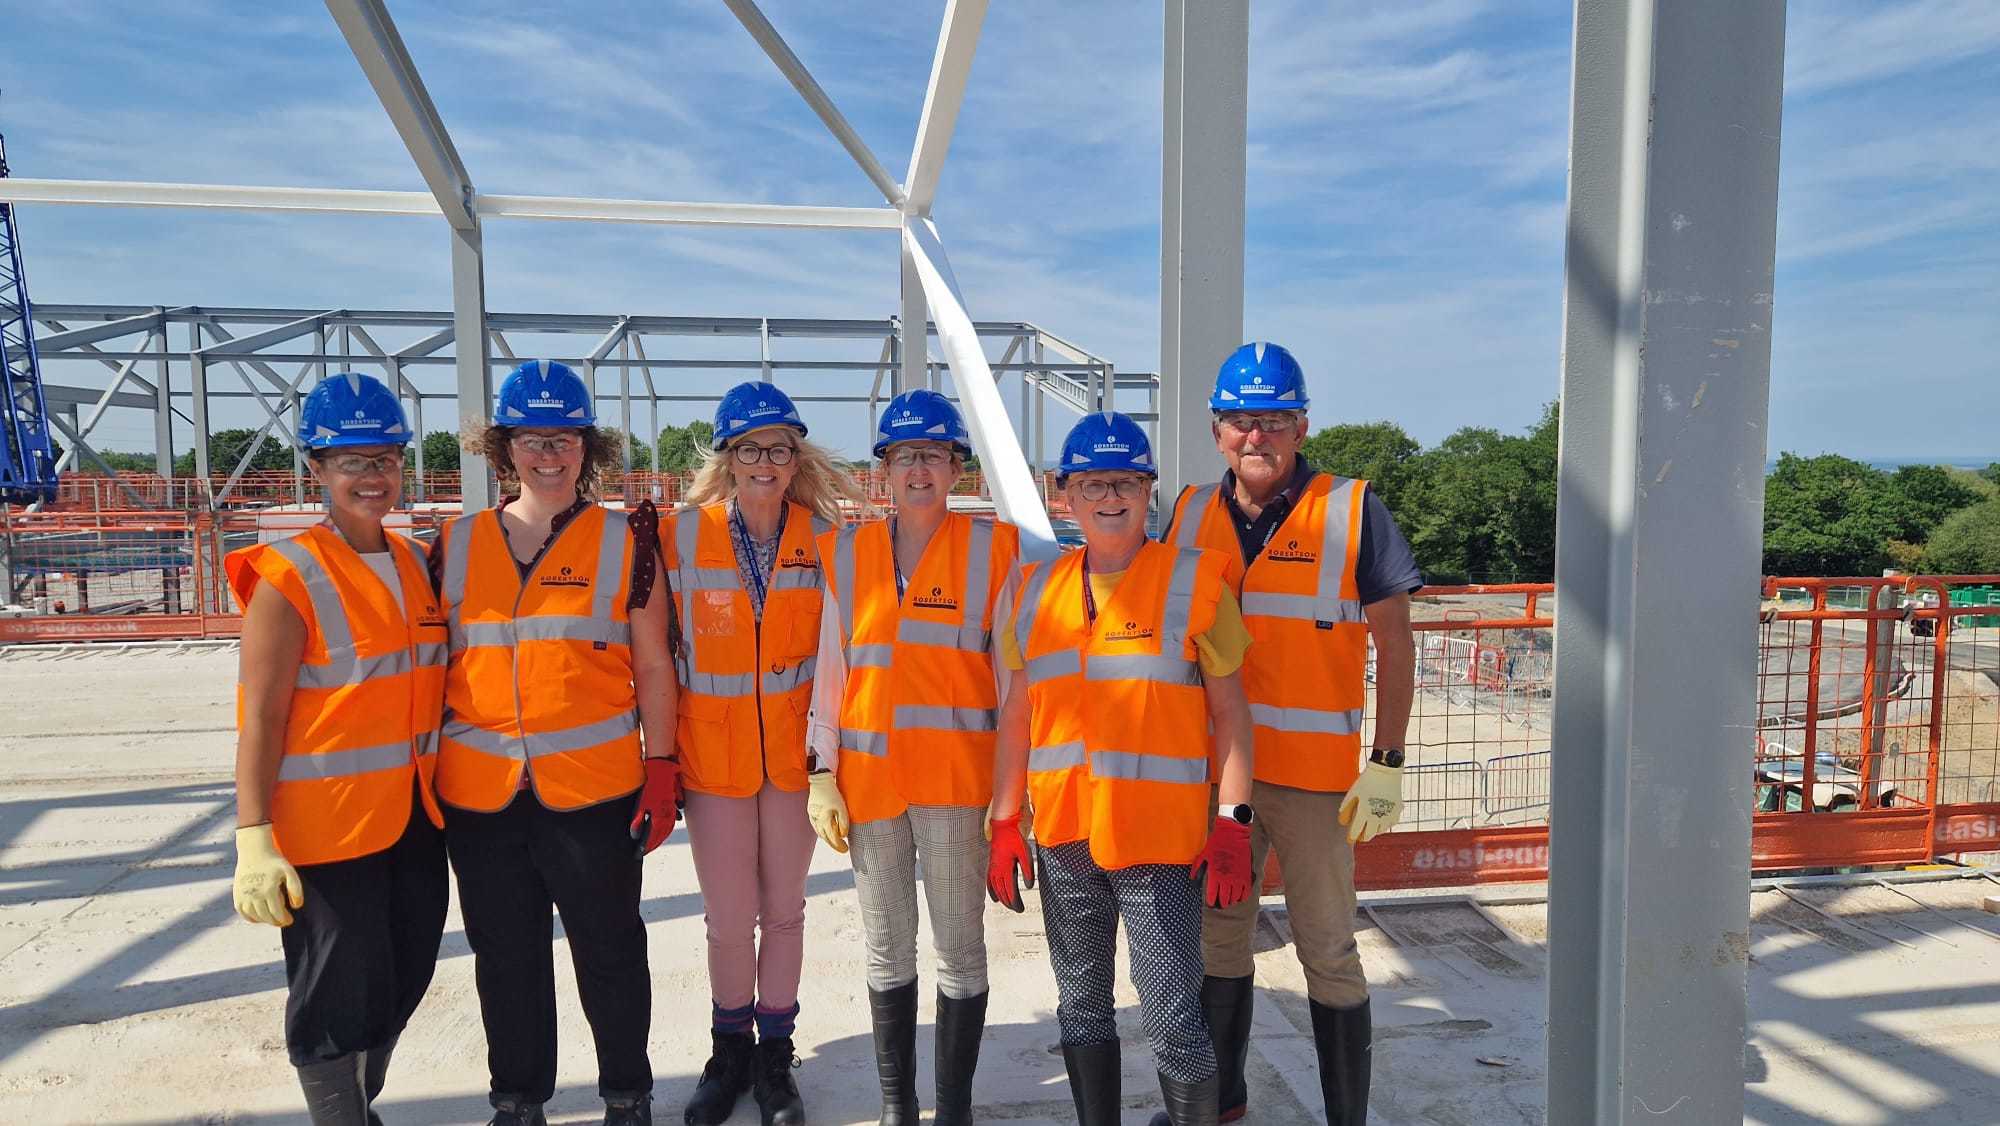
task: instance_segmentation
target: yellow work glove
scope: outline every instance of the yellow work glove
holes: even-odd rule
[[[302,907],[304,899],[302,882],[296,868],[285,859],[276,844],[272,825],[266,823],[237,829],[235,836],[237,859],[234,877],[233,896],[236,912],[247,921],[285,927],[294,921],[290,910]]]
[[[1392,828],[1400,818],[1403,806],[1401,787],[1401,769],[1370,761],[1347,793],[1339,812],[1339,822],[1348,827],[1349,844],[1372,840],[1375,836]]]
[[[835,773],[829,770],[809,774],[808,816],[816,834],[838,853],[848,852],[847,835],[850,823],[847,807],[838,785]]]

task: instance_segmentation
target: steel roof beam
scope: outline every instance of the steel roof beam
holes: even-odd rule
[[[326,0],[326,4],[448,222],[457,229],[472,229],[478,224],[471,205],[472,187],[470,177],[382,0]]]
[[[948,0],[905,186],[908,212],[928,216],[935,198],[941,172],[955,128],[987,7],[987,0]]]
[[[37,337],[36,344],[37,352],[57,351],[164,328],[164,317],[159,311]]]
[[[284,342],[318,330],[328,317],[335,316],[335,312],[323,312],[247,336],[230,339],[195,350],[206,357],[249,355],[271,345]]]
[[[902,209],[906,202],[905,191],[894,180],[800,60],[752,0],[725,0],[726,4],[892,206]]]

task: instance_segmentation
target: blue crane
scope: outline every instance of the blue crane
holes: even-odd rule
[[[35,342],[17,226],[12,205],[0,200],[0,393],[0,479],[0,502],[23,504],[54,500],[57,490],[55,457]],[[4,138],[0,136],[0,179],[8,175]]]

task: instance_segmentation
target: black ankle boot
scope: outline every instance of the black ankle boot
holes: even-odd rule
[[[1079,1126],[1119,1126],[1121,1114],[1120,1044],[1115,1040],[1063,1047],[1064,1061],[1071,1088]]]
[[[1314,1042],[1318,1059],[1321,1085],[1329,1126],[1366,1126],[1371,1070],[1372,1023],[1369,1002],[1364,1001],[1359,1005],[1347,1008],[1334,1008],[1309,1001]]]
[[[764,1039],[757,1043],[753,1085],[753,1094],[761,1113],[762,1126],[804,1126],[805,1118],[804,1106],[791,1072],[799,1064],[794,1053],[794,1045],[790,1036]]]
[[[917,981],[912,981],[885,991],[869,990],[875,1057],[882,1097],[881,1126],[918,1126],[919,1104],[915,1087],[914,1044],[917,1016]]]
[[[605,1097],[606,1108],[602,1126],[653,1126],[652,1095],[648,1094],[609,1096]]]
[[[688,1126],[718,1126],[729,1118],[740,1096],[751,1088],[755,1065],[755,1044],[751,1033],[729,1033],[712,1031],[713,1051],[704,1068],[698,1085],[685,1110],[684,1121]]]
[[[932,1126],[970,1126],[973,1081],[978,1061],[989,995],[987,991],[965,999],[951,999],[940,990],[937,996],[936,1045],[935,1057],[937,1104]]]
[[[315,1126],[369,1126],[367,1100],[363,1084],[365,1060],[361,1054],[352,1053],[333,1060],[317,1062],[296,1068],[310,1121]]]
[[[1156,1113],[1151,1122],[1151,1126],[1216,1126],[1218,1078],[1214,1076],[1198,1082],[1191,1083],[1173,1079],[1161,1072],[1158,1077],[1165,1109]]]
[[[1245,1067],[1254,1003],[1253,975],[1237,978],[1204,977],[1201,998],[1209,1025],[1218,1067],[1218,1122],[1231,1122],[1242,1117],[1248,1106]]]
[[[491,1101],[495,1109],[495,1115],[488,1121],[488,1126],[548,1126],[542,1104],[508,1096],[492,1096]]]

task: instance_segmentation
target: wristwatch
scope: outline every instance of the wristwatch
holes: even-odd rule
[[[1380,764],[1393,769],[1399,769],[1403,767],[1405,759],[1405,753],[1403,747],[1376,747],[1370,752],[1369,762]]]
[[[1226,805],[1221,805],[1218,810],[1218,816],[1227,817],[1246,827],[1254,822],[1254,812],[1252,806],[1247,803],[1237,803]]]

